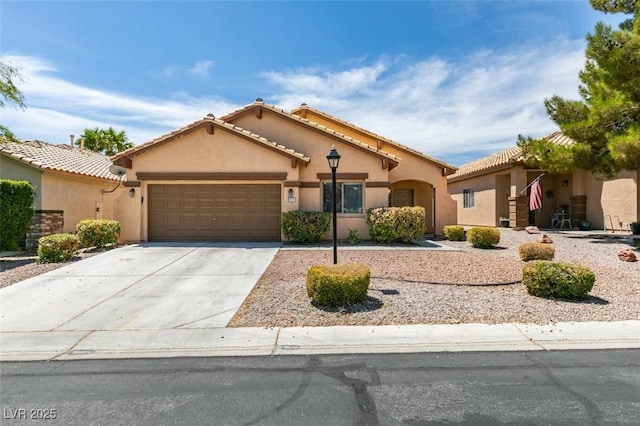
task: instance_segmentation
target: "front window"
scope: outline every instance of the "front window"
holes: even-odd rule
[[[346,183],[338,182],[337,184],[336,208],[338,213],[362,214],[363,210],[363,183]],[[332,211],[332,182],[325,182],[323,185],[323,211],[331,213]]]
[[[466,208],[472,208],[475,206],[474,191],[473,189],[464,189],[463,192],[463,207]]]

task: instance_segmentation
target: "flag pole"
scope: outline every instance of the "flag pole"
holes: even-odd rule
[[[520,195],[521,194],[527,190],[534,182],[538,180],[543,176],[544,176],[546,172],[544,172],[541,174],[529,183],[524,189],[520,191]]]

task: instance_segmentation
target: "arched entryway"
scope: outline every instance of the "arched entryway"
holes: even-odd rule
[[[394,207],[413,206],[420,206],[425,208],[426,224],[426,233],[434,233],[435,217],[435,188],[427,182],[415,180],[403,180],[391,184],[389,198],[389,205]]]

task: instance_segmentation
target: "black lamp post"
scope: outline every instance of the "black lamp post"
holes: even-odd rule
[[[341,158],[334,145],[327,156],[328,162],[332,172],[332,204],[333,226],[333,263],[337,265],[337,199],[336,195],[337,191],[336,178],[336,171],[338,167],[340,158]]]

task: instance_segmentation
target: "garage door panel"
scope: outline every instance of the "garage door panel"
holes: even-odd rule
[[[176,241],[198,240],[203,241],[239,240],[252,241],[264,240],[280,241],[280,228],[281,188],[280,184],[262,185],[197,185],[169,184],[165,185],[150,185],[148,190],[149,198],[149,241],[171,240]]]

